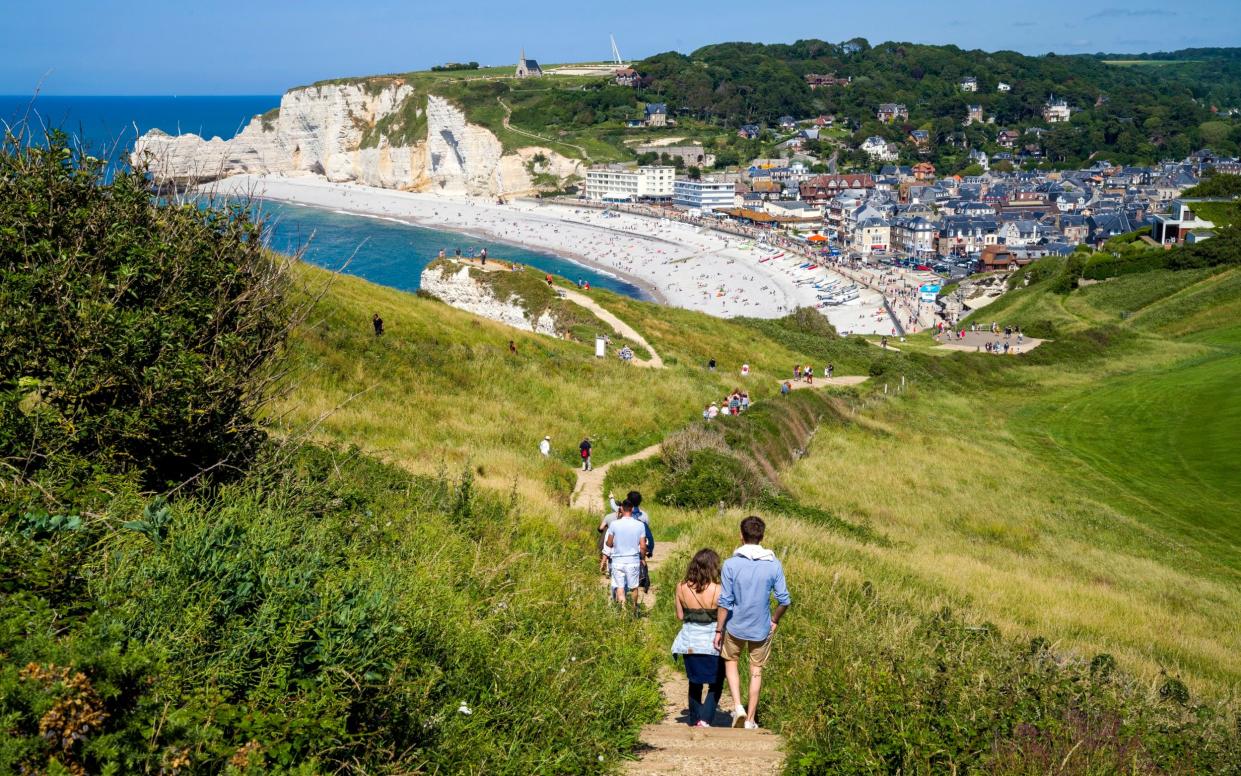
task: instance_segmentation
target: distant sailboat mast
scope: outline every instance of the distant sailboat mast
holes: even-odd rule
[[[614,34],[610,34],[611,47],[614,63],[618,66],[623,66],[623,62],[615,39]]]

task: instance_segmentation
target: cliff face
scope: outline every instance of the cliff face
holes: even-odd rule
[[[491,287],[473,277],[469,267],[455,265],[449,262],[436,262],[424,269],[420,277],[420,289],[451,306],[504,324],[518,329],[558,337],[558,321],[550,310],[543,310],[537,318],[531,319],[523,304],[524,300],[519,295],[500,300]]]
[[[442,97],[420,94],[407,85],[393,80],[380,88],[364,83],[311,86],[284,93],[278,115],[255,117],[234,139],[204,138],[191,134],[172,137],[155,129],[138,140],[131,158],[135,164],[147,163],[157,181],[186,187],[235,174],[316,174],[336,182],[354,182],[378,187],[490,196],[531,192],[534,186],[526,163],[540,151],[548,160],[549,171],[562,178],[577,171],[578,163],[543,148],[527,148],[505,155],[500,141],[486,128],[468,123],[462,111]]]

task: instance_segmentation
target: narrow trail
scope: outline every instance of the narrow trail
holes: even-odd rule
[[[583,293],[570,289],[558,288],[557,291],[567,300],[588,310],[601,320],[611,326],[617,334],[645,348],[651,355],[650,359],[640,359],[635,356],[631,363],[636,367],[664,369],[664,362],[654,348],[638,331],[611,312]],[[453,258],[457,263],[487,272],[503,272],[502,265],[494,261],[492,266],[483,265],[480,260],[469,258]]]
[[[576,291],[566,289],[564,292],[565,298],[589,310],[599,318],[611,326],[622,336],[633,341],[647,350],[651,355],[650,360],[633,359],[633,365],[641,367],[657,368],[661,369],[665,366],[662,358],[642,335],[615,315],[584,294]]]
[[[583,509],[597,517],[603,514],[607,506],[605,495],[602,491],[604,480],[608,471],[612,466],[630,463],[652,457],[660,451],[662,443],[657,443],[632,454],[587,471],[578,470],[577,483],[570,500],[570,507]]]
[[[642,726],[638,759],[627,762],[623,772],[629,776],[702,776],[705,772],[748,776],[781,773],[784,761],[784,738],[765,729],[749,730],[729,727],[733,706],[726,683],[712,728],[693,728],[688,725],[688,684],[684,673],[669,665],[664,665],[659,676],[664,703],[664,717],[660,722]],[[578,485],[573,495],[573,506],[589,509],[604,502],[603,481],[610,466],[650,457],[659,451],[661,445],[657,444],[588,472],[578,471]],[[653,581],[665,561],[683,563],[691,550],[683,539],[671,542],[657,545],[656,555],[648,561],[648,569]],[[653,583],[651,589],[640,597],[647,612],[653,611],[660,594],[659,586]],[[606,587],[608,580],[602,579],[600,583]]]
[[[797,390],[826,387],[844,387],[857,385],[867,381],[870,377],[863,375],[843,375],[838,377],[826,378],[816,378],[812,384],[803,380],[790,380],[791,390]]]
[[[510,107],[498,96],[497,101],[504,110],[505,115],[502,121],[502,126],[506,129],[529,138],[537,140],[545,143],[556,144],[572,148],[578,151],[586,162],[590,160],[589,154],[583,146],[553,139],[535,133],[518,127],[512,126],[510,122],[512,111]]]

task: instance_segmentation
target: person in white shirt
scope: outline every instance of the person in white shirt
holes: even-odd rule
[[[646,551],[646,527],[632,517],[633,505],[626,499],[619,506],[617,517],[607,529],[604,547],[611,549],[611,580],[615,598],[624,607],[625,598],[632,596],[633,607],[637,608],[641,566],[645,563]],[[607,567],[608,555],[601,553],[600,564],[601,570]]]
[[[545,436],[539,445],[540,453],[545,457],[549,457],[551,448],[550,440],[551,440],[550,436]]]

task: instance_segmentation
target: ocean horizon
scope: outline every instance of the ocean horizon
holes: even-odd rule
[[[451,256],[457,249],[470,256],[485,247],[493,259],[521,262],[547,272],[639,299],[651,298],[641,288],[618,277],[553,254],[459,232],[412,225],[395,220],[267,200],[257,204],[268,225],[267,240],[273,249],[288,253],[301,252],[303,261],[404,291],[417,291],[422,269],[443,250]],[[232,138],[254,117],[279,105],[280,95],[204,96],[107,96],[0,95],[0,121],[12,128],[25,118],[32,129],[60,129],[72,136],[85,152],[106,160],[113,171],[127,164],[127,156],[138,136],[154,128],[170,134],[191,133],[206,137]]]

